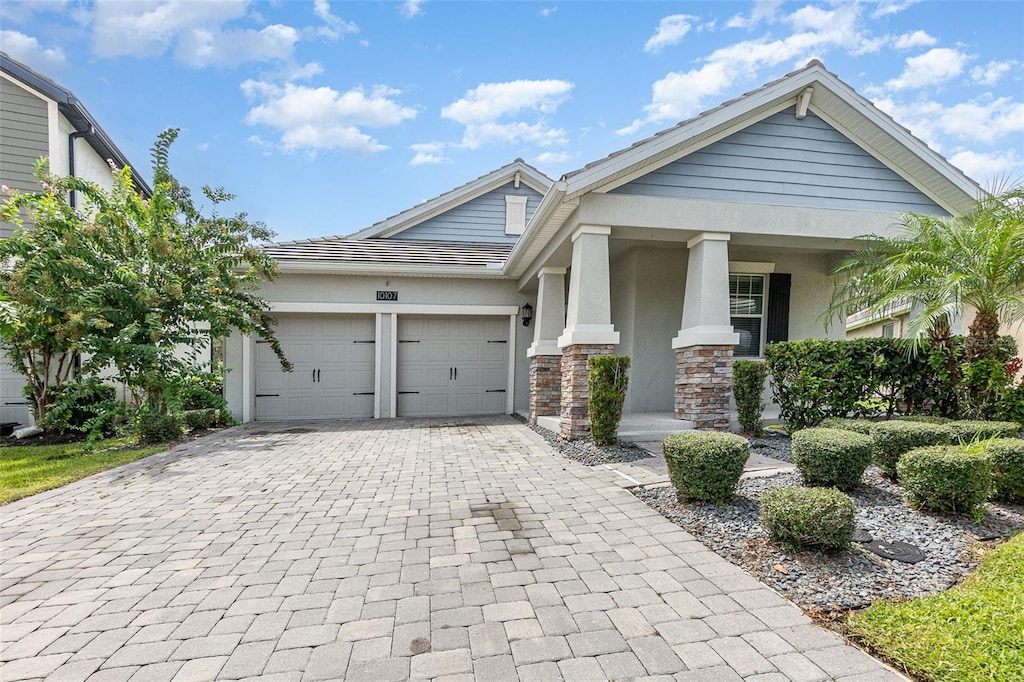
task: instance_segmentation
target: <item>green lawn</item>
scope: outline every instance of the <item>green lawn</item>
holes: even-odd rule
[[[84,443],[76,443],[46,446],[17,446],[0,448],[0,505],[70,483],[95,473],[143,458],[166,449],[168,445],[134,446],[130,439],[110,439],[98,443],[92,452],[88,452]]]
[[[1024,532],[986,556],[976,571],[962,584],[944,593],[903,602],[880,601],[850,619],[850,630],[880,653],[901,664],[919,676],[941,682],[1024,679]]]

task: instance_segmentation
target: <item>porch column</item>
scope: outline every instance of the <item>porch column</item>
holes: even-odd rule
[[[535,424],[538,416],[554,416],[559,414],[560,408],[562,350],[558,347],[558,339],[565,323],[565,267],[542,267],[538,274],[538,288],[534,340],[526,354],[530,358],[529,381],[529,421]]]
[[[729,233],[704,232],[688,241],[689,257],[681,328],[671,344],[676,352],[676,367],[674,412],[677,419],[690,419],[698,429],[727,429],[729,425],[729,405],[731,389],[731,361],[734,347],[740,339],[731,326],[728,283],[729,269],[728,247]]]
[[[610,354],[619,342],[619,335],[611,324],[608,239],[611,232],[610,227],[583,225],[572,236],[573,247],[566,326],[556,343],[562,352],[561,367],[561,436],[571,440],[589,435],[588,402],[589,397],[587,360],[591,355]]]

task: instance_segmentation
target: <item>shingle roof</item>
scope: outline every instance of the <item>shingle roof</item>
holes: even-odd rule
[[[264,251],[280,262],[292,262],[373,265],[401,265],[405,266],[485,268],[489,265],[503,263],[511,250],[511,245],[474,243],[430,242],[371,239],[350,239],[342,237],[328,237],[276,243],[265,246]]]

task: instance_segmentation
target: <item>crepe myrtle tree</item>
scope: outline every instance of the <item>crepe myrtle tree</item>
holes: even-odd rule
[[[956,385],[961,379],[961,368],[969,374],[988,364],[996,375],[1003,368],[999,359],[999,325],[1024,321],[1024,188],[1018,185],[982,195],[970,211],[951,217],[906,213],[901,216],[896,236],[864,235],[870,245],[845,257],[833,271],[835,286],[826,316],[829,322],[861,309],[881,315],[891,306],[910,301],[914,310],[909,327],[913,349],[926,337],[933,347],[944,350],[947,360],[941,368]],[[950,338],[950,317],[968,306],[976,310],[964,346],[963,368],[957,366]],[[983,392],[985,381],[974,387]],[[967,395],[969,400],[983,397]]]
[[[148,200],[132,184],[130,168],[113,169],[113,188],[108,191],[82,178],[49,176],[42,161],[36,168],[42,192],[13,194],[1,207],[3,220],[16,221],[25,213],[34,223],[0,244],[0,257],[11,265],[0,277],[4,294],[0,335],[16,370],[27,376],[37,407],[45,415],[47,387],[68,378],[64,363],[72,353],[87,353],[83,369],[90,373],[113,365],[120,379],[150,412],[161,414],[168,412],[167,393],[175,377],[190,370],[200,349],[235,330],[255,334],[268,342],[286,370],[290,368],[274,332],[266,301],[255,293],[256,286],[276,276],[276,264],[259,246],[274,235],[263,223],[249,221],[244,213],[222,216],[216,208],[235,198],[220,188],[203,187],[203,194],[212,208],[205,211],[170,173],[167,156],[179,130],[169,129],[160,134],[152,150],[154,191]],[[83,198],[81,209],[70,208],[63,196],[74,190]],[[65,373],[53,375],[54,361]]]

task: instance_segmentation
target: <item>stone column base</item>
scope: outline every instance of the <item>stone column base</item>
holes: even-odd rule
[[[556,416],[560,413],[561,379],[562,355],[536,355],[530,358],[529,379],[529,422],[535,424],[538,416]]]
[[[690,420],[697,429],[708,429],[727,430],[729,426],[733,345],[703,345],[676,349],[675,399],[674,408],[675,418]]]
[[[576,344],[564,347],[561,359],[561,436],[566,439],[584,438],[589,436],[589,419],[588,412],[589,390],[589,377],[588,360],[590,356],[613,354],[614,344]]]

